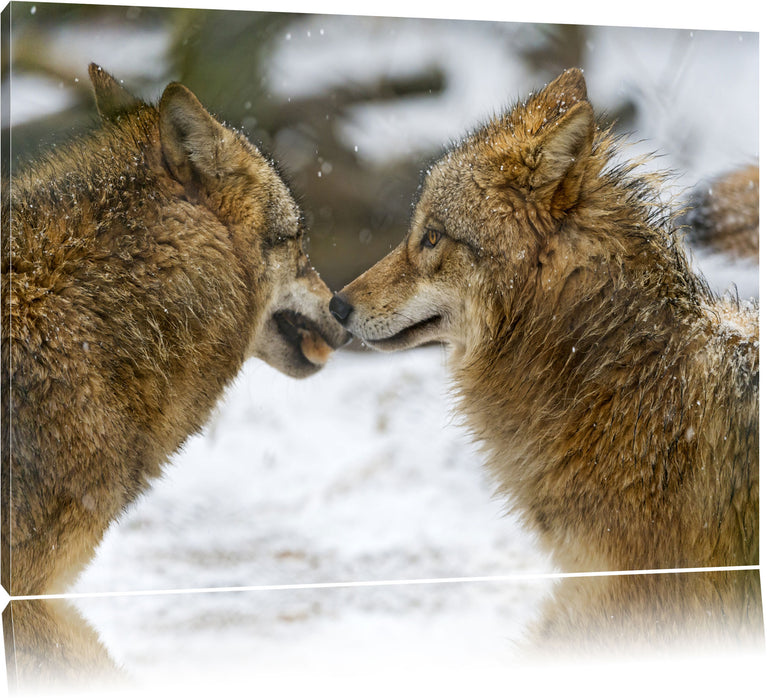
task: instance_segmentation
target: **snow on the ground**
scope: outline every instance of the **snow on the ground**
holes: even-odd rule
[[[508,668],[520,661],[517,644],[548,587],[546,580],[381,586],[364,588],[310,589],[287,591],[220,593],[105,599],[83,599],[78,607],[94,623],[117,662],[140,684],[169,682],[180,677],[188,683],[248,675],[259,681],[268,674],[303,670],[310,673],[336,669],[356,671],[375,666],[420,664],[430,668],[455,668],[481,666]]]
[[[291,380],[258,361],[249,361],[203,434],[192,437],[166,470],[165,476],[108,532],[93,563],[72,588],[80,593],[360,582],[503,576],[554,571],[548,560],[504,510],[481,466],[482,459],[453,417],[442,348],[430,347],[394,355],[341,351],[321,373],[303,381]],[[283,591],[272,590],[78,600],[78,605],[119,661],[142,678],[157,673],[164,676],[179,663],[194,669],[210,669],[251,657],[255,663],[292,664],[306,655],[336,657],[344,651],[375,658],[395,647],[407,656],[423,647],[443,660],[505,658],[551,584],[537,580],[414,584]]]
[[[95,562],[74,587],[82,592],[474,576],[549,570],[511,519],[505,516],[481,465],[481,458],[454,419],[447,389],[444,350],[434,347],[393,355],[340,351],[322,372],[304,381],[289,379],[258,360],[249,361],[203,434],[192,437],[151,489],[105,537]]]

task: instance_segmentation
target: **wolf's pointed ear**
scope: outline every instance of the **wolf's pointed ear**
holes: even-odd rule
[[[530,187],[549,203],[551,210],[558,212],[567,210],[577,202],[587,162],[592,152],[595,130],[595,117],[587,96],[586,84],[582,72],[578,69],[569,69],[562,74],[531,100],[531,107],[535,114],[544,115],[542,125],[538,127],[532,147],[534,167],[529,178]]]
[[[540,95],[545,102],[549,101],[550,96],[561,102],[569,104],[588,100],[587,95],[586,82],[582,71],[578,68],[572,68],[566,70],[551,82],[541,91]]]
[[[595,127],[593,110],[588,101],[576,103],[542,134],[540,142],[539,157],[531,178],[531,184],[534,189],[539,189],[554,182],[558,182],[576,170],[591,152]]]
[[[194,171],[212,177],[222,172],[227,159],[224,152],[232,141],[232,134],[213,118],[190,90],[178,83],[172,83],[165,89],[160,102],[160,135],[163,154],[174,176],[181,182],[190,181]]]
[[[115,78],[95,63],[91,63],[88,68],[89,75],[93,86],[98,111],[103,120],[113,121],[118,117],[131,111],[143,103],[140,100],[124,89]]]

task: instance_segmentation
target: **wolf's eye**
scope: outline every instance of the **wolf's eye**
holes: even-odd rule
[[[442,232],[436,229],[430,228],[426,228],[420,243],[421,247],[432,248],[436,246],[443,236]]]

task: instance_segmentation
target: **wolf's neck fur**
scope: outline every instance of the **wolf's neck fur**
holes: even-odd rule
[[[13,215],[16,221],[13,256],[3,250],[3,262],[19,273],[32,271],[39,260],[45,261],[45,271],[32,278],[56,289],[71,288],[73,314],[92,308],[100,309],[88,331],[100,335],[100,344],[115,358],[109,376],[116,384],[116,394],[151,426],[144,434],[159,455],[168,455],[205,422],[223,387],[238,374],[253,328],[256,301],[250,281],[258,266],[245,249],[235,254],[239,242],[231,241],[214,214],[201,207],[187,207],[184,218],[177,209],[185,188],[170,176],[162,161],[157,111],[146,106],[134,118],[107,125],[43,157],[15,176]],[[181,273],[177,249],[184,250],[187,260],[197,260],[197,276]],[[127,304],[121,284],[134,288],[141,305]],[[83,265],[84,257],[99,261],[99,265]],[[50,218],[52,206],[61,211],[58,218]],[[104,331],[105,318],[111,320],[111,328]],[[196,396],[181,396],[190,389]]]
[[[721,343],[710,312],[713,301],[703,282],[695,277],[669,232],[654,228],[644,211],[629,205],[622,213],[628,228],[607,232],[616,238],[608,257],[583,233],[617,225],[617,215],[593,229],[580,216],[540,254],[534,278],[508,299],[500,289],[491,292],[504,298],[501,318],[489,321],[493,336],[452,361],[461,409],[476,437],[483,441],[494,476],[513,506],[567,570],[598,570],[750,563],[756,552],[756,528],[753,524],[735,551],[718,551],[715,537],[703,540],[709,519],[726,519],[727,484],[714,484],[714,459],[739,459],[741,452],[757,449],[750,445],[725,445],[729,417],[714,381],[740,383],[741,349],[747,338]],[[706,504],[692,512],[683,506],[686,489],[709,491]]]

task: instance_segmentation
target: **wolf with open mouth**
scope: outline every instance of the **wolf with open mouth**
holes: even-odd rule
[[[205,423],[219,398],[249,356],[258,357],[290,376],[304,378],[319,370],[349,335],[328,313],[330,291],[310,264],[304,249],[305,229],[298,206],[271,161],[239,133],[218,123],[183,84],[169,84],[156,107],[138,100],[97,65],[89,69],[102,121],[98,129],[14,172],[11,196],[3,199],[2,273],[2,362],[9,410],[2,412],[3,483],[11,513],[2,522],[3,585],[13,596],[61,592],[89,560],[108,525],[144,490],[171,454]]]

